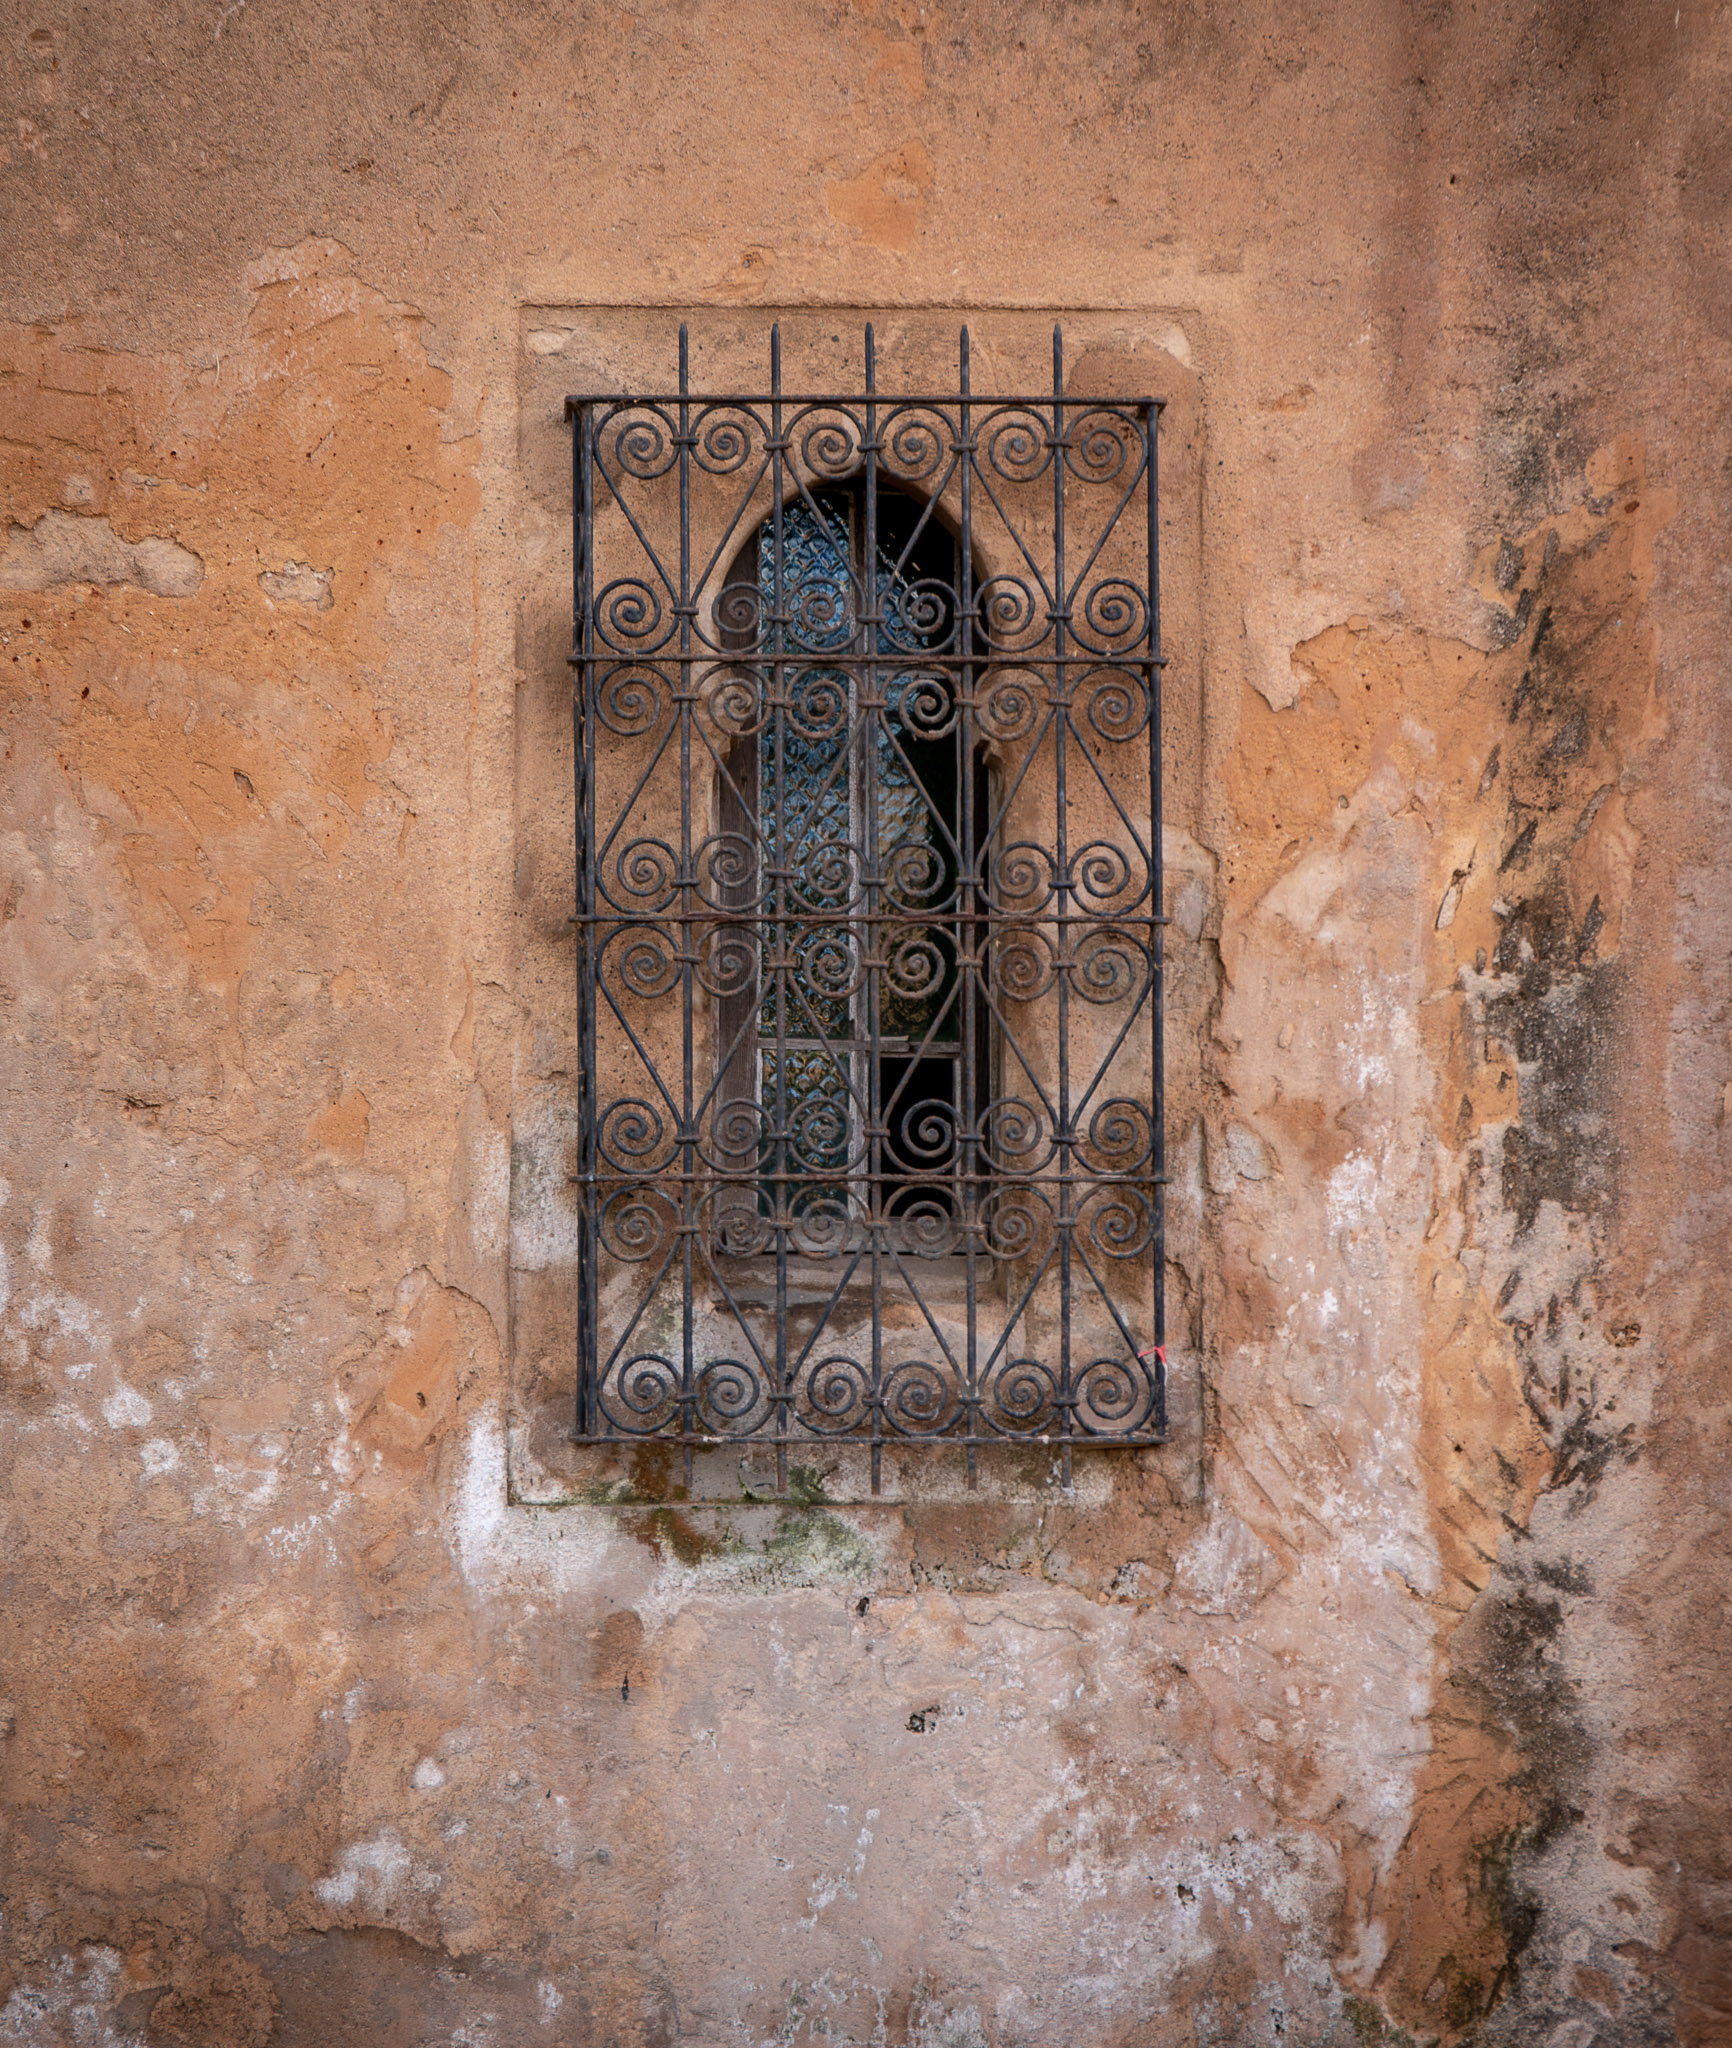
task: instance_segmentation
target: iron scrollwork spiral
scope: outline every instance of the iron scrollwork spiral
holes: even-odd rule
[[[649,1182],[632,1181],[606,1194],[599,1208],[599,1241],[609,1256],[627,1264],[643,1264],[663,1258],[671,1247],[679,1225],[678,1209],[666,1191]]]
[[[700,685],[700,695],[709,718],[724,743],[728,745],[761,732],[769,712],[767,678],[762,668],[742,663],[729,663],[710,670]]]
[[[742,652],[757,652],[764,644],[764,599],[758,585],[735,581],[725,584],[713,600],[711,614],[715,645]]]
[[[1098,408],[1071,415],[1066,422],[1065,461],[1070,473],[1085,484],[1102,485],[1118,481],[1142,459],[1143,437],[1139,425],[1129,413],[1116,409]]]
[[[1089,1360],[1078,1374],[1072,1412],[1076,1429],[1094,1439],[1132,1438],[1148,1425],[1158,1397],[1158,1382],[1145,1361],[1140,1358],[1106,1354]]]
[[[707,1360],[696,1376],[696,1402],[698,1425],[708,1433],[723,1436],[737,1434],[749,1436],[761,1423],[766,1391],[762,1376],[752,1364],[738,1357],[720,1356]]]
[[[1154,1212],[1145,1190],[1132,1181],[1112,1181],[1090,1188],[1082,1201],[1077,1235],[1081,1243],[1090,1251],[1110,1260],[1126,1260],[1142,1256],[1150,1247],[1154,1228]]]
[[[920,405],[895,406],[879,424],[885,468],[902,484],[932,484],[945,464],[954,459],[958,429],[955,419],[938,408]]]
[[[1078,693],[1084,708],[1084,731],[1112,745],[1122,745],[1144,734],[1150,714],[1150,694],[1145,680],[1127,668],[1104,668],[1091,671],[1083,680]]]
[[[1007,405],[991,409],[979,428],[980,442],[989,479],[1009,484],[1033,483],[1043,476],[1051,462],[1054,429],[1050,415],[1032,406]]]
[[[1059,1386],[1057,1376],[1047,1364],[1031,1356],[1007,1358],[991,1375],[987,1384],[985,1413],[989,1426],[1013,1436],[1026,1436],[1051,1432],[1058,1415]]]
[[[600,1406],[611,1431],[628,1438],[656,1435],[677,1424],[680,1414],[680,1370],[672,1359],[656,1353],[640,1352],[612,1367],[603,1375],[599,1390]]]
[[[1012,651],[1026,655],[1049,637],[1051,629],[1042,598],[1023,576],[1006,572],[986,578],[977,589],[975,612],[979,636],[994,654]]]
[[[798,447],[806,469],[815,479],[834,480],[849,478],[859,464],[864,425],[853,410],[833,405],[818,405],[797,412],[786,431]]]
[[[853,1356],[837,1353],[819,1358],[805,1373],[799,1414],[806,1428],[818,1436],[849,1436],[867,1427],[874,1408],[870,1370]]]
[[[1045,692],[1040,678],[1030,671],[1007,668],[989,669],[979,687],[975,710],[983,738],[1001,745],[1026,739],[1033,732]]]
[[[656,481],[673,469],[678,459],[679,445],[677,420],[666,407],[655,405],[628,405],[604,420],[598,435],[604,466],[610,462],[617,475],[643,483]]]
[[[737,925],[727,924],[705,931],[699,943],[695,965],[695,979],[699,987],[712,997],[724,999],[745,996],[756,986],[760,965],[759,948],[751,932]]]
[[[611,668],[604,673],[597,693],[596,714],[607,731],[618,739],[636,738],[654,731],[666,716],[669,700],[669,679],[656,669],[631,664]]]
[[[661,652],[675,635],[675,621],[661,594],[643,577],[621,577],[604,587],[595,598],[595,629],[602,645],[611,650],[640,656]]]
[[[928,1358],[916,1358],[892,1366],[885,1377],[883,1403],[884,1416],[890,1429],[899,1436],[937,1437],[954,1429],[960,1413],[959,1391],[954,1370]]]
[[[700,410],[693,423],[693,461],[709,475],[728,476],[742,469],[755,455],[762,455],[768,425],[751,408],[719,403]]]
[[[1072,630],[1078,645],[1097,655],[1120,653],[1139,644],[1146,638],[1148,614],[1147,596],[1135,585],[1122,577],[1108,577],[1095,582],[1085,591],[1080,608],[1073,613]]]
[[[645,1002],[665,995],[680,984],[682,964],[675,934],[662,924],[630,924],[614,933],[603,956],[603,973],[621,993]]]
[[[679,883],[677,852],[661,840],[635,839],[618,850],[613,859],[609,898],[640,914],[664,910],[672,901]]]

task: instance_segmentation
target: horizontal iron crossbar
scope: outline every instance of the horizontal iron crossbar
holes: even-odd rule
[[[676,390],[659,393],[598,392],[568,395],[564,403],[568,421],[584,408],[617,405],[676,408],[696,405],[700,414],[727,408],[781,406],[799,408],[811,406],[862,407],[873,401],[884,412],[914,406],[957,407],[964,395],[958,391],[922,393],[881,393],[874,390],[821,393],[784,392],[773,387],[768,391],[702,395]],[[1048,392],[1024,395],[975,395],[969,401],[976,421],[1000,411],[1021,408],[1050,414],[1056,405],[1073,416],[1096,408],[1102,401],[1059,397]],[[1167,401],[1151,397],[1105,401],[1158,414]]]

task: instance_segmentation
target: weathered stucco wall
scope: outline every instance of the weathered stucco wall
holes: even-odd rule
[[[29,3],[6,28],[0,367],[0,940],[4,1675],[0,2042],[762,2044],[1690,2043],[1732,2041],[1727,1771],[1726,1144],[1732,1081],[1732,893],[1724,882],[1732,27],[1711,8],[1208,3],[301,7],[270,0],[59,10]],[[1178,1289],[1201,1446],[1075,1501],[646,1513],[513,1505],[506,1484],[512,1129],[558,1084],[524,981],[562,942],[522,753],[563,682],[539,600],[566,540],[538,475],[532,404],[584,323],[834,305],[973,317],[1050,307],[1155,334],[1191,406],[1197,569],[1178,691],[1184,840],[1176,845]]]

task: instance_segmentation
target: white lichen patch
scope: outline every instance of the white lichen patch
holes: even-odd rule
[[[123,1383],[116,1392],[102,1403],[102,1416],[111,1428],[143,1427],[149,1424],[153,1412],[151,1403],[135,1389]]]

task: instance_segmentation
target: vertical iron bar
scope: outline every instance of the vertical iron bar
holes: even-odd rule
[[[1064,556],[1065,463],[1062,328],[1055,323],[1053,342],[1054,414],[1053,473],[1054,513],[1054,596],[1057,609],[1054,620],[1055,866],[1059,952],[1057,981],[1058,1023],[1058,1066],[1056,1156],[1059,1175],[1060,1367],[1063,1484],[1067,1490],[1072,1482],[1073,1403],[1071,1310],[1072,1306],[1071,1256],[1073,1152],[1071,1127],[1069,1048],[1069,955],[1073,938],[1068,872],[1067,755],[1066,742],[1069,717],[1066,629],[1069,607]]]
[[[772,921],[775,1003],[774,1039],[776,1076],[773,1195],[777,1269],[775,1294],[776,1344],[775,1432],[778,1494],[785,1493],[787,1484],[788,1374],[788,1255],[793,1196],[789,1182],[787,1134],[787,894],[786,801],[788,724],[785,703],[785,575],[784,470],[779,321],[771,329],[772,505],[773,509],[772,710],[775,833],[771,866],[769,912]]]
[[[979,1149],[974,1134],[981,1078],[976,1072],[977,990],[969,956],[981,945],[984,927],[978,916],[980,899],[976,863],[984,857],[976,845],[974,747],[971,491],[972,470],[970,330],[963,324],[959,336],[958,450],[960,458],[957,685],[961,708],[958,726],[959,829],[957,946],[961,1004],[961,1058],[956,1209],[964,1240],[966,1308],[966,1486],[976,1489],[979,1410],[977,1305],[978,1261],[975,1227],[979,1214],[975,1185]]]
[[[857,757],[849,771],[861,787],[864,866],[867,1150],[866,1210],[871,1262],[871,1369],[872,1405],[871,1492],[881,1492],[882,1437],[882,1309],[886,1187],[881,1123],[883,1095],[880,1064],[880,974],[876,964],[880,935],[880,914],[877,782],[877,699],[882,679],[877,669],[878,631],[877,502],[878,466],[875,346],[874,326],[868,321],[864,333],[865,391],[865,473],[861,576],[865,657],[853,706],[859,717]]]
[[[685,323],[679,328],[679,637],[680,805],[681,827],[679,879],[682,1006],[681,1185],[680,1200],[682,1281],[682,1462],[687,1495],[691,1491],[696,1404],[694,1282],[695,1174],[697,1159],[694,1127],[695,1091],[694,916],[691,781],[691,688],[692,672],[691,603],[689,342]]]
[[[594,731],[593,536],[592,407],[586,403],[578,407],[573,447],[576,529],[574,534],[573,593],[579,660],[573,703],[576,913],[576,1022],[578,1045],[578,1173],[579,1177],[576,1336],[578,1375],[577,1432],[583,1439],[599,1433],[598,1389],[594,1383],[599,1361],[596,1291],[596,1077],[595,1073],[593,824],[595,797]]]
[[[1159,1435],[1166,1436],[1167,1419],[1164,1227],[1165,1214],[1164,1041],[1164,841],[1162,778],[1163,663],[1160,606],[1158,507],[1158,456],[1159,406],[1152,401],[1144,408],[1147,440],[1147,599],[1149,618],[1149,774],[1151,837],[1151,912],[1153,916],[1154,996],[1151,1091],[1154,1233],[1153,1307],[1156,1380],[1155,1421]]]

